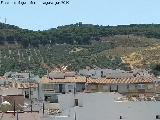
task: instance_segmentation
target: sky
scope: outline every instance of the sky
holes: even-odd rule
[[[53,3],[61,1],[65,1],[65,0],[31,0],[37,3],[35,4],[30,4],[30,0],[21,0],[19,1],[24,2],[28,3],[24,5],[18,4],[18,0],[0,0],[1,1],[3,1],[3,3],[0,2],[0,22],[4,22],[6,17],[7,19],[7,23],[9,24],[18,26],[24,29],[37,30],[45,30],[59,26],[64,25],[72,24],[76,23],[81,22],[85,24],[106,25],[113,25],[140,24],[159,24],[160,22],[160,0],[66,0],[67,1],[69,1],[69,4],[51,5],[44,5],[43,2],[53,2]],[[4,2],[9,2],[9,4],[4,4]],[[16,4],[12,3],[16,2]]]

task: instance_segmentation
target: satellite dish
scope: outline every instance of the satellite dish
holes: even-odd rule
[[[10,111],[11,105],[9,102],[5,101],[6,102],[2,102],[1,105],[1,111],[3,112],[7,112],[9,109]]]

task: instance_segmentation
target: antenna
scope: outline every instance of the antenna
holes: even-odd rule
[[[5,18],[5,25],[7,21],[7,18]]]

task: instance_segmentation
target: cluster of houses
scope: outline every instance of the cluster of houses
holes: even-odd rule
[[[87,93],[98,92],[117,92],[121,94],[136,96],[140,94],[149,95],[153,95],[155,92],[155,77],[147,72],[148,71],[128,71],[130,72],[124,71],[119,71],[118,74],[116,70],[108,70],[103,70],[99,69],[101,70],[85,70],[78,72],[80,73],[70,72],[52,71],[52,72],[42,78],[40,82],[41,88],[41,95],[43,95],[45,100],[49,100],[57,97],[55,97],[55,96],[60,93],[64,93],[62,94],[68,93],[87,92]]]
[[[85,70],[81,70],[77,73],[73,71],[52,71],[40,79],[39,77],[32,75],[29,73],[7,73],[4,75],[5,76],[0,78],[0,86],[9,89],[15,89],[19,90],[18,94],[14,94],[17,96],[22,96],[25,98],[33,99],[37,99],[49,102],[50,103],[57,103],[58,101],[58,95],[62,94],[71,93],[75,94],[78,93],[84,93],[105,92],[115,92],[119,93],[123,95],[136,96],[142,95],[147,96],[152,96],[157,92],[155,88],[156,88],[155,84],[156,78],[151,74],[144,70],[140,70],[126,71],[121,70],[101,69],[83,69]],[[22,102],[21,101],[22,107],[24,102]],[[5,96],[9,95],[8,92]]]

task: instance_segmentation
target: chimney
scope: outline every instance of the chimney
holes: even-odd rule
[[[86,84],[87,82],[87,81],[89,77],[90,76],[86,76]]]

